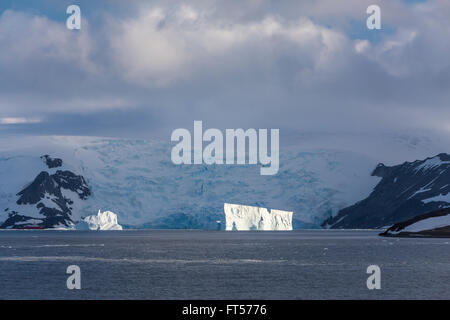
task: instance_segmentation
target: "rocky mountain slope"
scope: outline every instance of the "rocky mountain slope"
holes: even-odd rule
[[[379,228],[410,219],[422,214],[444,208],[450,207],[450,155],[442,153],[434,157],[393,166],[378,165],[372,173],[373,176],[382,178],[373,191],[367,198],[339,211],[337,215],[326,220],[322,225],[331,228]]]

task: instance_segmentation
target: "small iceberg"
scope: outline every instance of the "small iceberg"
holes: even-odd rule
[[[122,226],[118,224],[117,216],[114,212],[108,211],[102,212],[99,210],[97,215],[88,216],[83,219],[75,225],[75,230],[123,230]]]

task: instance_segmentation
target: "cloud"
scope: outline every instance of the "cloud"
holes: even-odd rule
[[[226,23],[201,14],[190,7],[183,6],[171,14],[160,8],[153,9],[144,12],[138,17],[133,19],[119,20],[111,22],[113,31],[110,36],[113,60],[127,79],[139,85],[158,86],[166,86],[178,81],[195,79],[208,74],[235,71],[237,77],[244,68],[271,68],[275,62],[295,49],[298,61],[306,61],[305,68],[325,68],[333,54],[341,49],[346,43],[345,37],[340,33],[318,25],[306,18],[300,18],[296,21],[285,21],[281,18],[268,15],[259,20],[242,23]]]
[[[95,78],[99,77],[101,65],[91,59],[94,50],[90,33],[70,32],[63,23],[51,20],[44,16],[9,10],[5,10],[0,16],[0,67],[2,71],[0,77],[0,115],[11,115],[24,116],[60,110],[62,103],[73,99],[77,94],[80,98],[89,97],[88,90]],[[79,104],[78,111],[82,108],[84,104]],[[71,111],[67,107],[65,111]],[[85,82],[88,78],[90,83]],[[89,28],[86,21],[85,26]]]
[[[24,118],[7,117],[3,118],[0,118],[0,124],[5,125],[25,124],[34,124],[42,122],[42,119],[36,118]]]
[[[6,71],[22,71],[28,78],[34,74],[26,71],[29,67],[32,72],[40,67],[44,72],[44,66],[46,72],[59,72],[61,67],[67,67],[74,66],[82,72],[93,72],[96,66],[90,61],[89,56],[91,52],[92,43],[88,33],[80,33],[70,32],[66,29],[64,24],[50,20],[44,16],[38,16],[26,13],[7,10],[0,15],[0,37],[1,41],[0,62],[2,68],[6,68]],[[35,74],[33,80],[42,76],[45,74]],[[20,79],[31,81],[33,79]]]
[[[94,15],[92,4],[85,8],[81,1],[83,20],[82,31],[67,31],[64,21],[57,21],[43,15],[8,10],[0,14],[0,118],[46,118],[41,130],[89,134],[97,122],[95,134],[101,135],[101,130],[123,134],[170,132],[173,128],[191,126],[193,120],[203,120],[209,127],[268,127],[292,130],[337,131],[374,131],[434,129],[448,128],[450,121],[447,103],[450,97],[450,43],[444,40],[450,35],[450,6],[446,0],[433,0],[412,4],[399,0],[379,1],[382,11],[382,31],[365,31],[366,7],[372,2],[356,0],[287,1],[275,2],[267,0],[237,1],[210,1],[196,0],[183,5],[178,1],[128,2],[126,6],[117,1]],[[355,25],[362,25],[360,33],[350,32]]]

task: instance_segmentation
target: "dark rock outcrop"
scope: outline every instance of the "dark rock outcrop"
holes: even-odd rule
[[[367,198],[339,211],[337,215],[326,220],[321,226],[332,228],[380,228],[413,218],[424,213],[438,210],[443,208],[450,207],[450,203],[446,201],[446,196],[450,191],[450,154],[440,154],[434,157],[389,167],[380,163],[371,174],[382,178],[371,194]]]
[[[62,159],[56,158],[52,158],[48,155],[43,155],[45,156],[41,156],[41,158],[48,167],[48,168],[52,169],[53,168],[61,167],[63,163]]]

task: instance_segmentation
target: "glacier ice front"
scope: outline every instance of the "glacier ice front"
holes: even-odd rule
[[[266,208],[224,203],[224,209],[226,220],[226,230],[236,230],[240,231],[244,230],[292,230],[292,218],[293,212],[271,209],[270,211]]]
[[[102,212],[99,210],[97,215],[93,215],[86,217],[76,224],[75,229],[80,230],[123,230],[122,226],[118,224],[117,216],[114,212],[108,211]]]

